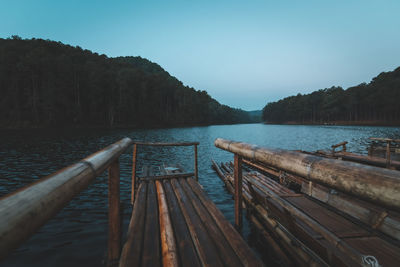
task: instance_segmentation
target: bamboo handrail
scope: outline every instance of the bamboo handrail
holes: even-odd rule
[[[5,196],[0,199],[0,259],[4,258],[9,253],[34,233],[69,202],[73,197],[86,188],[95,178],[112,165],[110,179],[117,177],[119,182],[119,172],[116,166],[113,165],[124,151],[134,143],[130,138],[125,138],[93,154],[79,162],[63,169],[55,173],[21,189]],[[116,205],[116,196],[109,196],[112,201],[113,205]],[[120,186],[116,185],[111,189],[115,192]],[[112,245],[114,249],[119,250],[117,246]],[[116,242],[111,243],[121,242],[117,238]],[[111,217],[117,217],[115,214]]]
[[[140,142],[134,141],[134,144],[138,145],[147,146],[192,146],[199,145],[199,142],[186,142],[174,143],[170,143],[152,142]]]
[[[219,138],[215,140],[215,146],[225,150],[239,155],[245,158],[259,161],[268,165],[308,179],[315,182],[327,185],[333,188],[362,198],[380,204],[393,208],[400,209],[400,172],[346,161],[342,161],[320,157],[292,151],[259,147],[245,143],[229,141]]]
[[[137,150],[138,145],[139,146],[156,146],[163,147],[168,146],[166,147],[173,146],[194,146],[194,176],[196,181],[198,181],[198,148],[199,142],[186,142],[172,143],[150,142],[145,142],[133,141],[133,145],[134,147],[133,151],[133,155],[131,183],[131,204],[133,205],[135,200],[136,182],[137,182],[136,175]]]

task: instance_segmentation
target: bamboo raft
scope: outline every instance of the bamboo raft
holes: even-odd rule
[[[263,266],[232,225],[225,219],[223,215],[206,195],[199,184],[190,175],[183,175],[182,169],[178,167],[168,167],[164,165],[159,168],[145,167],[143,172],[147,174],[140,179],[128,232],[128,236],[122,252],[119,266],[218,266]]]
[[[400,223],[399,202],[400,172],[331,159],[327,159],[297,152],[263,148],[221,139],[217,139],[215,143],[217,147],[234,153],[234,162],[217,164],[213,161],[213,166],[228,190],[235,198],[235,209],[246,208],[248,217],[260,235],[281,264],[287,266],[357,266],[397,266],[400,259]],[[367,183],[375,178],[375,183]]]
[[[368,147],[368,155],[362,155],[350,152],[347,151],[346,146],[348,144],[347,140],[342,142],[331,146],[332,150],[331,151],[319,150],[313,153],[302,151],[300,152],[331,158],[339,159],[374,166],[398,170],[400,170],[400,139],[378,138],[368,138],[374,142]],[[385,146],[379,145],[386,142]],[[337,148],[341,148],[341,150],[336,150]]]
[[[197,143],[150,143],[134,142],[127,137],[118,142],[86,158],[81,161],[0,199],[0,259],[5,257],[36,231],[60,210],[76,195],[87,187],[99,174],[108,169],[109,179],[108,209],[109,219],[107,266],[264,266],[233,226],[229,223],[215,205],[207,196],[198,182],[197,159]],[[138,146],[194,146],[195,162],[195,169],[193,173],[184,173],[181,167],[153,166],[144,168],[142,177],[136,178],[136,166]],[[132,185],[131,201],[133,208],[126,240],[122,248],[122,237],[119,186],[120,182],[119,156],[133,145]]]

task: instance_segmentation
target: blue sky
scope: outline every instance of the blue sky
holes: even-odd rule
[[[392,70],[400,65],[400,1],[389,0],[331,1],[326,0],[312,1],[303,0],[295,1],[217,1],[173,1],[86,1],[0,0],[0,37],[8,37],[15,34],[25,38],[33,37],[54,40],[81,47],[113,57],[118,56],[139,55],[159,64],[171,74],[187,85],[207,92],[221,103],[249,110],[260,109],[268,102],[299,93],[307,93],[334,85],[346,87],[369,81],[380,72]]]

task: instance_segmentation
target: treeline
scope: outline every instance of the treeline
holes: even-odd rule
[[[206,91],[199,91],[183,85],[180,81],[170,75],[158,65],[140,57],[126,57],[110,58],[78,47],[74,47],[57,42],[39,39],[24,40],[17,36],[6,39],[0,39],[0,127],[19,127],[98,126],[102,127],[127,126],[145,127],[150,126],[170,126],[236,123],[249,122],[251,118],[247,112],[222,105],[208,95]]]
[[[364,83],[344,90],[340,87],[333,87],[316,91],[310,94],[291,96],[275,102],[269,103],[263,108],[263,120],[269,123],[307,123],[315,124],[341,122],[353,123],[390,124],[400,124],[400,67],[391,72],[383,72],[376,77],[368,84]]]

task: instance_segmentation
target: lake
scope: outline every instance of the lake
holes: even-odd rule
[[[44,131],[40,130],[20,131],[0,131],[1,140],[0,149],[0,197],[51,173],[69,165],[124,137],[129,137],[134,140],[152,142],[166,142],[199,141],[199,180],[210,197],[232,223],[234,218],[232,197],[226,191],[223,184],[211,168],[211,159],[218,161],[228,161],[233,159],[233,154],[214,148],[214,140],[219,137],[274,148],[314,151],[318,149],[329,149],[331,145],[348,140],[348,151],[366,154],[370,137],[379,137],[400,138],[400,128],[396,127],[332,126],[306,126],[284,125],[242,124],[181,128],[138,130],[64,130]],[[105,172],[87,189],[74,198],[69,204],[26,242],[0,264],[2,266],[84,266],[104,266],[107,244],[107,177]],[[138,168],[145,164],[166,162],[179,163],[188,171],[193,171],[193,147],[170,148],[148,147],[138,147]],[[130,188],[132,148],[120,157],[121,169],[121,198],[124,208],[124,233],[127,228],[131,211],[130,202]],[[243,234],[253,248],[249,225],[245,222]]]

